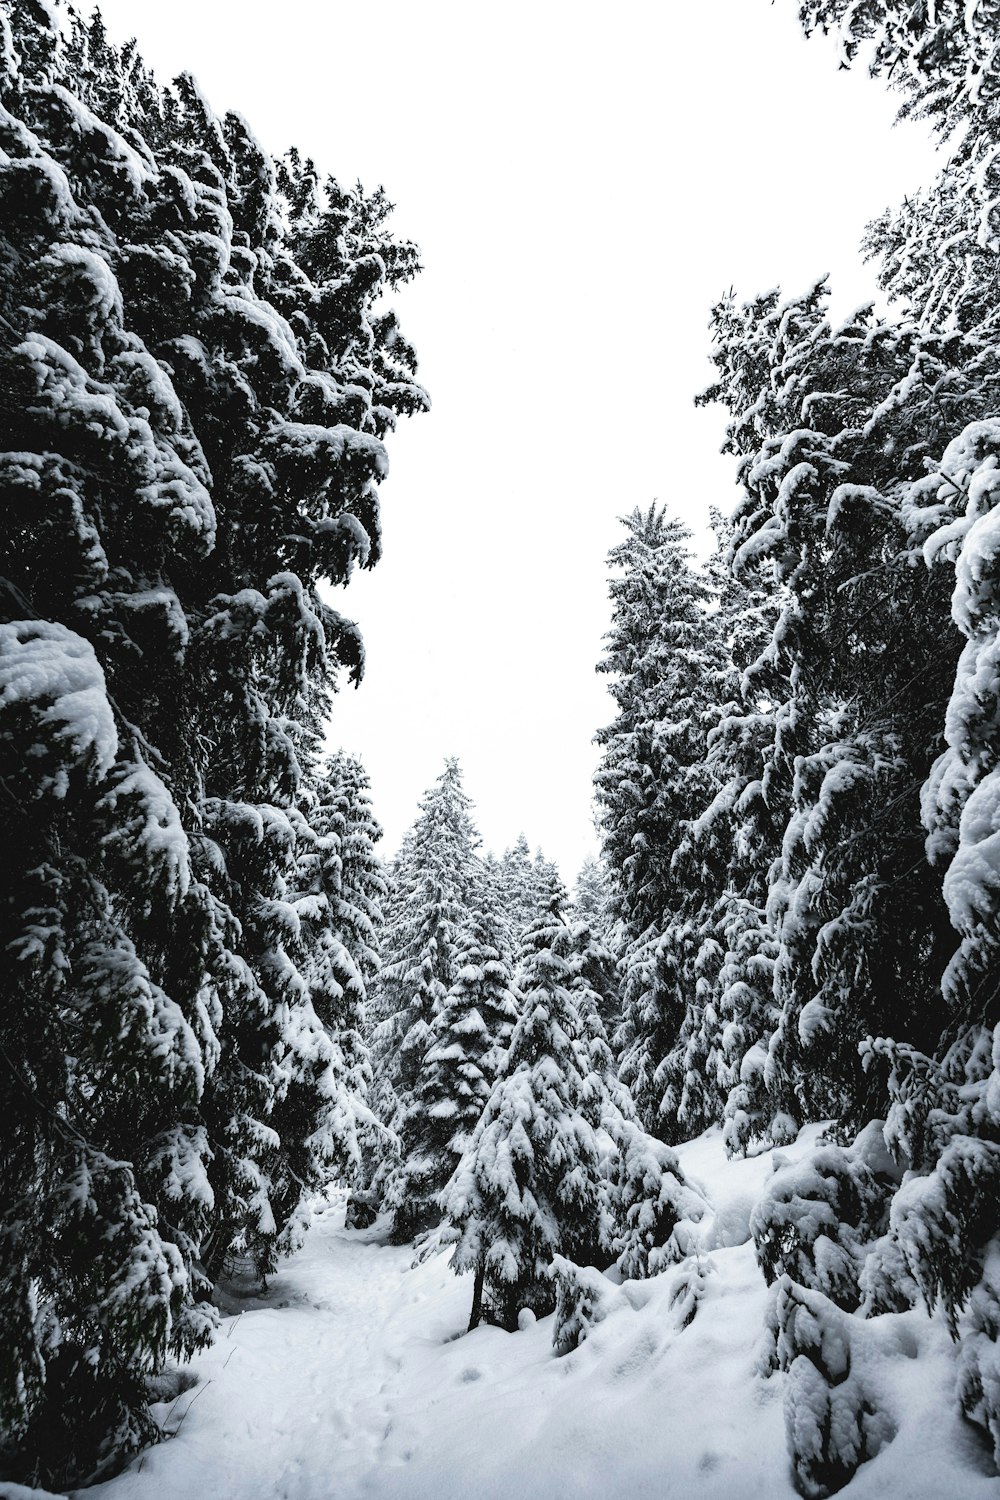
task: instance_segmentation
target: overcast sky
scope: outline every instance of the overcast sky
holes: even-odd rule
[[[873,282],[856,249],[866,221],[930,175],[932,152],[921,126],[892,126],[894,103],[881,84],[838,69],[830,44],[800,39],[795,0],[634,0],[613,7],[579,0],[510,0],[493,8],[452,0],[290,0],[264,5],[238,0],[105,1],[101,8],[115,40],[137,34],[141,52],[162,78],[191,70],[217,112],[237,108],[272,154],[295,144],[342,180],[386,185],[399,234],[421,244],[425,272],[395,299],[434,407],[389,438],[391,474],[383,489],[385,559],[335,602],[363,626],[369,665],[362,688],[341,694],[331,735],[366,762],[390,853],[448,754],[460,756],[486,846],[500,853],[522,830],[573,878],[594,840],[590,793],[594,730],[611,718],[611,703],[594,668],[608,622],[605,557],[621,532],[615,518],[658,497],[689,522],[704,550],[708,507],[735,504],[730,462],[719,456],[720,414],[694,410],[692,396],[710,381],[707,322],[711,305],[730,284],[747,296],[777,284],[794,294],[829,270],[842,313],[872,294]]]

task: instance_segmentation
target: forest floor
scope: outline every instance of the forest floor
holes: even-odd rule
[[[717,1130],[679,1149],[686,1175],[705,1190],[715,1210],[708,1254],[697,1257],[702,1292],[693,1322],[681,1328],[676,1294],[688,1263],[654,1279],[613,1290],[614,1307],[577,1351],[558,1359],[551,1349],[552,1319],[539,1320],[513,1334],[484,1326],[466,1335],[472,1283],[451,1273],[444,1252],[413,1268],[413,1249],[387,1246],[378,1225],[367,1231],[345,1230],[343,1196],[316,1204],[305,1246],[282,1266],[263,1294],[253,1283],[231,1288],[241,1310],[224,1319],[216,1345],[191,1366],[192,1385],[155,1410],[168,1437],[113,1480],[77,1495],[94,1500],[527,1500],[795,1500],[784,1436],[781,1375],[766,1380],[754,1373],[767,1296],[748,1236],[749,1210],[772,1166],[773,1154],[727,1163]],[[951,1346],[937,1321],[915,1311],[904,1351],[884,1360],[883,1398],[897,1430],[895,1439],[841,1493],[855,1500],[998,1500],[1000,1480],[989,1476],[979,1441],[954,1408]],[[797,1156],[818,1133],[812,1127],[783,1158]]]

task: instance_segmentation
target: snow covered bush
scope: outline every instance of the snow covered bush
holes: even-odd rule
[[[716,1264],[710,1257],[694,1252],[676,1273],[670,1293],[669,1306],[675,1318],[678,1331],[683,1331],[694,1321],[700,1303],[707,1294],[710,1278],[716,1271]]]
[[[757,1260],[769,1284],[786,1274],[806,1287],[820,1291],[841,1307],[852,1311],[862,1300],[860,1285],[867,1248],[887,1228],[890,1196],[898,1178],[882,1140],[880,1122],[873,1122],[850,1148],[822,1146],[792,1166],[782,1167],[776,1158],[777,1169],[751,1213],[751,1227]]]
[[[322,936],[330,922],[349,948],[349,920],[338,906],[336,835],[311,828],[320,729],[340,667],[357,681],[364,661],[358,629],[322,600],[321,580],[341,584],[380,555],[377,486],[387,467],[383,439],[398,415],[425,407],[412,351],[378,299],[417,270],[416,251],[387,233],[385,196],[344,190],[295,155],[274,163],[238,116],[216,119],[188,75],[160,88],[131,47],[113,48],[100,21],[30,0],[13,0],[0,27],[0,286],[3,514],[0,518],[0,745],[4,846],[0,918],[4,994],[0,1042],[11,1078],[6,1098],[0,1279],[0,1445],[13,1472],[62,1484],[102,1474],[154,1434],[143,1379],[212,1337],[211,1280],[235,1249],[269,1268],[303,1191],[353,1156],[354,1096],[363,1076],[340,1002],[355,983]]]
[[[557,1289],[557,1298],[553,1330],[553,1347],[558,1357],[571,1352],[584,1342],[590,1329],[605,1318],[612,1307],[621,1300],[621,1295],[601,1272],[592,1267],[581,1267],[562,1256],[555,1256],[552,1263],[552,1273]]]
[[[623,1120],[618,1130],[618,1153],[612,1189],[612,1207],[616,1228],[612,1246],[621,1272],[626,1279],[643,1279],[657,1274],[689,1253],[692,1248],[690,1235],[683,1231],[703,1217],[706,1207],[701,1197],[686,1182],[676,1155],[670,1148],[645,1132],[636,1122]]]
[[[773,1289],[769,1320],[773,1351],[764,1364],[765,1371],[785,1371],[784,1406],[786,1436],[797,1487],[806,1500],[822,1500],[845,1486],[862,1463],[876,1455],[893,1434],[892,1422],[878,1409],[865,1381],[852,1366],[851,1319],[819,1292],[806,1289],[784,1274]]]
[[[994,1461],[1000,1465],[1000,1336],[1000,1250],[994,1242],[988,1257],[982,1279],[972,1291],[959,1355],[957,1392],[960,1406],[965,1416],[983,1430],[992,1446]]]

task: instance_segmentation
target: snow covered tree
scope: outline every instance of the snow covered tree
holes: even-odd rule
[[[546,1315],[557,1301],[552,1259],[560,1254],[585,1265],[591,1261],[602,1236],[602,1185],[598,1139],[582,1108],[584,1085],[578,1049],[582,1026],[572,997],[570,966],[557,950],[565,927],[562,914],[566,896],[553,883],[548,900],[525,935],[525,956],[516,981],[522,1007],[512,1038],[505,1071],[498,1080],[444,1197],[456,1247],[452,1262],[455,1271],[475,1273],[471,1328],[483,1318],[513,1331],[521,1308]]]
[[[397,1203],[393,1219],[392,1238],[404,1243],[441,1220],[441,1194],[459,1163],[504,1063],[517,1015],[517,1002],[512,987],[512,966],[503,923],[495,907],[472,912],[456,943],[456,977],[433,1024],[433,1038],[412,1093],[412,1105],[401,1122],[401,1167],[393,1190]]]
[[[319,772],[318,803],[323,812],[311,814],[313,825],[321,835],[326,828],[339,845],[335,902],[330,930],[334,935],[334,955],[340,970],[339,982],[343,991],[339,1029],[341,1045],[349,1048],[350,1065],[364,1082],[358,1086],[365,1094],[370,1086],[371,1069],[364,1037],[368,992],[380,970],[380,950],[386,882],[375,848],[383,833],[373,814],[368,774],[357,759],[337,750]]]
[[[682,815],[670,776],[675,769],[678,780],[694,762],[695,750],[683,713],[701,663],[708,589],[690,566],[687,529],[654,505],[645,512],[638,509],[622,520],[628,537],[608,554],[608,565],[618,571],[611,577],[612,624],[598,671],[610,675],[609,689],[618,709],[615,720],[594,737],[604,750],[595,783],[604,857],[615,884],[615,910],[632,938],[660,922],[670,895],[669,865],[674,846],[669,837]]]
[[[617,1139],[616,1127],[619,1116],[632,1118],[635,1108],[628,1092],[620,1083],[604,1020],[617,990],[614,958],[609,949],[595,936],[586,922],[574,919],[572,915],[554,935],[554,949],[568,964],[568,983],[579,1020],[577,1051],[583,1084],[581,1106],[592,1126],[606,1128],[613,1139]]]
[[[379,557],[377,485],[385,470],[384,436],[398,414],[424,407],[412,351],[377,302],[417,269],[416,253],[385,230],[385,199],[325,183],[302,195],[294,166],[279,171],[239,118],[216,119],[188,76],[160,89],[132,48],[112,47],[101,23],[18,0],[0,29],[4,218],[0,239],[0,383],[4,392],[0,724],[6,854],[0,903],[5,995],[0,1040],[12,1077],[1,1185],[11,1213],[0,1241],[0,1440],[14,1470],[40,1482],[75,1483],[105,1472],[152,1435],[144,1377],[212,1336],[211,1277],[236,1250],[267,1266],[298,1198],[291,1179],[305,1149],[295,1121],[314,1125],[336,1054],[303,971],[311,951],[300,904],[316,842],[302,809],[338,667],[361,676],[360,634],[319,597],[320,579],[341,583]]]
[[[355,1185],[362,1175],[363,1156],[382,1135],[371,1109],[372,1071],[363,1029],[367,982],[378,972],[377,944],[385,886],[373,848],[381,832],[372,815],[366,774],[358,762],[339,751],[317,770],[314,789],[304,816],[296,821],[296,867],[287,897],[293,926],[291,954],[310,999],[302,1014],[308,1019],[298,1042],[299,1063],[268,1120],[282,1142],[281,1185],[271,1195],[286,1204],[276,1217],[285,1225],[281,1240],[283,1249],[295,1244],[299,1233],[294,1214],[306,1189],[317,1190],[334,1177]],[[293,1062],[291,1054],[279,1064],[287,1071]]]
[[[505,851],[498,870],[499,888],[511,931],[515,952],[519,951],[523,939],[536,914],[541,897],[548,891],[551,880],[558,875],[555,864],[546,858],[541,849],[531,856],[527,839],[522,831],[513,846]]]
[[[808,1045],[813,1027],[829,1035],[837,990],[876,1035],[857,1037],[870,1088],[846,1085],[859,1119],[888,1107],[887,1120],[873,1124],[892,1152],[899,1187],[888,1177],[858,1221],[858,1171],[828,1173],[826,1231],[816,1236],[817,1204],[792,1215],[809,1233],[780,1229],[773,1240],[801,1258],[792,1272],[818,1288],[809,1295],[793,1285],[778,1327],[803,1324],[792,1303],[808,1305],[807,1364],[788,1340],[803,1378],[789,1384],[789,1438],[804,1493],[827,1494],[864,1455],[865,1405],[853,1394],[847,1412],[825,1402],[823,1387],[843,1385],[850,1327],[823,1308],[824,1289],[873,1313],[940,1303],[959,1350],[958,1400],[997,1450],[997,1150],[997,905],[993,854],[997,611],[994,599],[997,438],[996,167],[996,6],[881,3],[856,7],[830,0],[800,7],[806,28],[840,26],[847,60],[869,39],[872,71],[890,73],[904,96],[903,112],[930,117],[949,148],[941,172],[930,190],[872,225],[867,248],[882,258],[882,285],[913,310],[913,320],[867,328],[857,371],[871,382],[870,352],[878,338],[894,385],[824,452],[843,466],[829,500],[825,529],[837,546],[816,552],[831,576],[862,542],[837,591],[854,605],[846,641],[861,685],[849,696],[841,687],[836,740],[828,733],[795,761],[793,819],[783,845],[775,994],[795,981],[796,950],[808,921],[802,874],[836,900],[839,880],[829,852],[833,837],[853,868],[854,896],[811,946],[816,995],[797,1014],[799,1041]],[[788,657],[800,671],[817,660],[797,632]],[[825,1435],[846,1441],[848,1468],[826,1450]],[[863,615],[874,555],[884,578]],[[815,1330],[838,1351],[833,1362],[812,1352]],[[789,1055],[780,1021],[771,1056]],[[957,950],[942,921],[945,907],[958,934]],[[878,792],[866,809],[864,780]],[[784,918],[799,907],[790,932]]]
[[[518,1018],[520,1002],[515,987],[515,966],[510,929],[505,916],[498,904],[497,892],[489,886],[479,886],[475,898],[476,904],[462,937],[459,956],[459,974],[467,996],[483,1021],[486,1046],[478,1061],[490,1089],[505,1070],[511,1038]]]
[[[1000,508],[997,465],[1000,454],[1000,423],[990,420],[970,424],[948,447],[936,472],[912,487],[914,524],[938,522],[927,534],[924,555],[933,568],[954,573],[953,614],[965,639],[945,720],[945,745],[923,789],[928,859],[943,874],[944,898],[959,941],[944,972],[945,1030],[935,1054],[928,1055],[909,1043],[878,1037],[865,1050],[870,1063],[888,1062],[890,1103],[884,1137],[907,1176],[891,1200],[887,1233],[870,1253],[862,1275],[873,1311],[891,1308],[922,1299],[930,1310],[940,1304],[954,1337],[961,1339],[957,1396],[967,1416],[983,1428],[999,1457],[1000,1416],[997,1299],[1000,1222],[996,1209],[1000,1169],[1000,1011],[1000,885],[996,873],[997,818],[1000,753],[996,725],[1000,680],[996,665],[1000,623],[996,585]]]
[[[395,1111],[393,1119],[385,1121],[398,1135],[416,1107],[416,1092],[427,1053],[435,1040],[435,1026],[455,977],[458,933],[468,916],[478,876],[477,839],[458,761],[450,758],[434,786],[424,795],[417,820],[403,844],[395,866],[386,913],[382,971],[373,1008],[374,1032],[373,1049],[378,1086]],[[403,1204],[406,1189],[396,1161],[385,1162],[387,1179],[385,1206],[396,1212]]]
[[[612,625],[598,670],[612,676],[610,690],[619,710],[614,721],[595,736],[604,751],[594,782],[604,858],[612,879],[612,910],[620,926],[615,942],[624,959],[623,1017],[617,1038],[623,1076],[649,1129],[658,1129],[663,1095],[656,1070],[676,1041],[686,1008],[658,964],[661,940],[683,891],[671,868],[687,822],[705,804],[705,756],[712,678],[718,669],[719,651],[709,614],[710,590],[690,561],[687,530],[656,505],[623,519],[629,536],[609,554],[609,564],[619,571],[611,578]]]
[[[572,906],[573,913],[580,919],[587,922],[593,930],[606,939],[609,924],[607,911],[608,899],[608,878],[601,861],[591,855],[587,855],[579,871],[573,891]]]
[[[523,831],[512,846],[506,850],[500,863],[500,877],[504,901],[515,943],[519,944],[524,933],[534,917],[536,905],[536,885],[529,846]]]
[[[858,1047],[871,1029],[894,1030],[903,1017],[918,1046],[933,1043],[946,932],[937,884],[921,856],[920,789],[939,746],[941,716],[957,644],[947,622],[945,593],[914,569],[904,496],[947,419],[966,347],[961,339],[859,311],[846,325],[832,330],[825,320],[823,283],[783,304],[778,294],[717,309],[717,395],[730,406],[729,446],[740,456],[745,495],[734,521],[732,568],[770,566],[781,605],[770,644],[743,676],[771,705],[760,780],[763,804],[752,809],[757,831],[776,824],[780,838],[767,875],[766,916],[760,929],[758,974],[772,965],[775,1030],[752,1040],[745,1071],[758,1099],[752,1111],[773,1140],[807,1116],[838,1115],[847,1133],[885,1109],[884,1072],[862,1070]],[[734,1100],[734,1113],[749,1127],[748,1110]]]

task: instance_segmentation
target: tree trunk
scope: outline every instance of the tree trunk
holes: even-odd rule
[[[482,1321],[482,1302],[485,1266],[482,1260],[476,1267],[474,1283],[472,1309],[468,1327],[468,1331],[472,1331]]]

